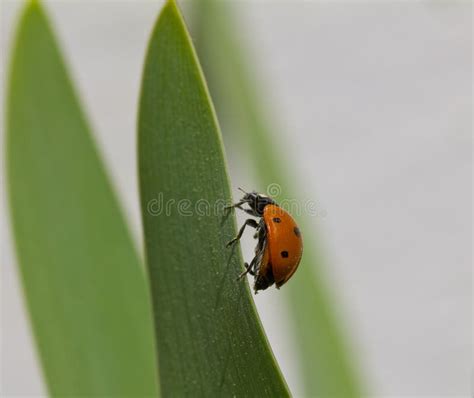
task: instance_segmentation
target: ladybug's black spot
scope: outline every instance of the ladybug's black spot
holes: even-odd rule
[[[282,251],[281,254],[282,258],[288,258],[288,251]]]
[[[298,227],[294,227],[294,232],[296,236],[300,237],[301,235],[301,233]]]
[[[281,219],[277,217],[273,218],[273,221],[276,223],[280,223],[281,221]]]

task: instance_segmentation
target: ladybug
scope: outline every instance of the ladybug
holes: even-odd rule
[[[248,193],[239,188],[245,194],[239,202],[228,207],[237,208],[253,216],[261,218],[257,221],[253,219],[247,219],[234,239],[228,242],[227,247],[239,241],[246,227],[249,226],[257,229],[254,238],[259,240],[255,250],[255,256],[249,264],[245,262],[245,270],[238,279],[243,278],[248,272],[255,277],[254,291],[264,290],[275,283],[278,289],[290,279],[297,269],[302,256],[303,244],[301,232],[293,218],[271,198],[263,194],[255,192]],[[249,206],[244,209],[243,205]]]

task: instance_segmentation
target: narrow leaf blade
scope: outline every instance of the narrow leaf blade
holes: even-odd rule
[[[227,248],[226,244],[236,233],[234,216],[222,210],[223,203],[230,203],[230,191],[220,134],[214,112],[197,59],[181,15],[173,1],[169,1],[165,6],[153,31],[145,63],[139,114],[139,163],[142,213],[148,265],[151,279],[162,391],[165,396],[289,396],[288,391],[270,350],[252,302],[247,283],[235,280],[241,271],[241,253],[236,249]]]
[[[24,290],[43,369],[50,393],[59,396],[157,396],[156,360],[154,355],[151,308],[146,280],[127,228],[97,152],[49,24],[39,4],[31,1],[26,7],[19,23],[10,69],[7,108],[7,177],[13,229]]]
[[[285,163],[283,153],[278,146],[261,104],[264,99],[246,62],[245,46],[234,27],[230,3],[213,0],[203,0],[194,4],[194,35],[213,96],[217,99],[217,110],[227,133],[224,137],[226,141],[239,145],[246,161],[254,165],[261,190],[276,182],[283,188],[278,200],[295,199],[299,193],[291,177],[291,167]],[[339,319],[336,314],[335,295],[326,285],[325,262],[322,249],[312,227],[303,217],[299,221],[305,240],[304,255],[298,270],[282,291],[288,294],[293,328],[296,339],[295,345],[299,348],[306,393],[310,396],[325,397],[358,397],[363,395],[357,371]]]

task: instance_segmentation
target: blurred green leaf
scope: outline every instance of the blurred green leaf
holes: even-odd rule
[[[264,95],[258,90],[259,86],[249,71],[242,42],[233,24],[229,2],[202,0],[194,4],[193,12],[194,36],[204,69],[208,77],[211,91],[216,100],[217,111],[228,135],[224,135],[226,140],[240,146],[240,153],[248,154],[248,158],[255,166],[262,191],[270,184],[277,183],[284,188],[278,200],[298,197],[297,189],[293,183],[288,166],[272,132],[268,118],[265,118],[261,105],[265,99]],[[344,338],[339,321],[335,314],[334,293],[329,291],[325,283],[324,269],[328,264],[323,264],[322,251],[314,235],[314,229],[305,219],[300,217],[299,222],[302,227],[305,245],[303,258],[298,270],[289,283],[281,289],[289,295],[290,310],[293,320],[293,327],[299,348],[306,391],[308,396],[329,397],[356,397],[362,395],[349,348]]]
[[[85,118],[81,110],[47,19],[38,2],[30,2],[22,14],[14,44],[8,84],[6,150],[9,199],[17,253],[25,295],[43,368],[50,393],[59,396],[154,396],[158,395],[150,298],[143,270],[95,146]]]
[[[254,307],[247,283],[235,280],[243,268],[239,249],[226,248],[226,244],[236,233],[234,216],[222,210],[222,205],[231,201],[228,178],[218,125],[199,64],[180,13],[173,1],[168,1],[154,28],[146,57],[139,111],[139,163],[141,199],[147,261],[151,280],[162,392],[164,396],[195,396],[218,397],[236,396],[281,397],[290,395],[271,352]]]

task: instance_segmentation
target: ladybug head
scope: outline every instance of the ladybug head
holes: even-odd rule
[[[241,201],[247,203],[252,210],[255,216],[262,216],[265,206],[276,203],[271,198],[264,194],[258,193],[254,191],[248,193],[239,188],[245,194]]]

